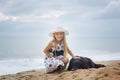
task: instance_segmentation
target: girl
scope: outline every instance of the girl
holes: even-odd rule
[[[73,57],[71,58],[75,58],[74,54],[72,52],[68,47],[67,45],[65,36],[69,34],[67,30],[66,30],[61,27],[59,27],[55,28],[52,32],[51,31],[49,35],[54,38],[53,39],[53,40],[49,42],[49,44],[45,47],[44,52],[46,54],[45,59],[44,63],[45,61],[45,72],[48,73],[52,72],[56,70],[59,70],[60,68],[60,70],[65,68],[69,60],[66,56],[67,52],[68,53]]]

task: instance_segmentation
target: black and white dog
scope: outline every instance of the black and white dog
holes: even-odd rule
[[[72,70],[73,71],[77,69],[83,69],[94,68],[105,67],[105,65],[99,64],[94,63],[91,59],[86,57],[77,56],[76,55],[77,59],[72,59],[74,58],[71,59],[68,67],[68,70]]]

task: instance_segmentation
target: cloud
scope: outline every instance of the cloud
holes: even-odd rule
[[[6,20],[22,22],[33,22],[44,21],[44,22],[48,20],[59,20],[63,21],[71,18],[73,21],[73,17],[76,20],[88,20],[88,21],[92,19],[99,19],[116,18],[120,18],[120,0],[113,0],[97,1],[93,0],[90,2],[86,0],[85,1],[79,0],[71,1],[73,0],[67,1],[59,1],[51,0],[53,1],[46,0],[48,1],[40,0],[42,1],[36,0],[32,1],[34,0],[29,1],[29,3],[28,5],[28,1],[22,1],[24,0],[18,1],[13,0],[9,0],[2,2],[0,6],[4,6],[1,8],[0,7],[2,15],[0,13],[1,18],[0,21],[6,21]],[[59,17],[64,16],[62,19]],[[35,4],[37,5],[32,5]]]
[[[45,19],[58,18],[63,15],[70,17],[75,16],[75,18],[79,19],[80,20],[85,20],[94,19],[111,18],[120,18],[120,0],[106,0],[102,1],[90,0],[92,1],[86,0],[70,0],[69,2],[66,0],[57,0],[59,1],[54,0],[48,1],[50,0],[33,0],[29,1],[29,5],[27,0],[26,1],[22,0],[18,1],[12,0],[8,0],[0,3],[3,5],[0,5],[3,8],[0,8],[1,12],[5,13],[7,15],[13,15],[15,17],[19,17],[18,19],[22,21],[23,18],[25,22],[26,21],[31,21],[35,20],[36,22],[37,18],[39,21],[41,18]],[[63,14],[66,12],[68,14]],[[29,20],[32,19],[34,20]],[[13,18],[12,20],[14,20]],[[33,5],[34,4],[36,5]]]
[[[120,14],[119,16],[120,12],[120,0],[113,0],[115,1],[112,0],[110,1],[109,2],[106,6],[101,8],[97,10],[91,14],[88,15],[91,16],[92,19],[120,19]]]
[[[85,21],[83,20],[87,21],[94,20],[98,19],[96,20],[107,19],[120,19],[120,0],[110,0],[105,2],[107,3],[101,6],[102,5],[100,5],[93,7],[95,6],[80,6],[76,5],[76,7],[74,6],[76,9],[77,10],[73,9],[75,10],[72,15],[76,17],[75,18],[81,21]],[[69,14],[71,12],[73,12],[69,10],[68,13]],[[102,1],[101,2],[102,4]]]
[[[56,10],[58,11],[53,11],[47,14],[42,15],[41,17],[44,18],[58,18],[63,15],[66,14],[62,11]]]
[[[95,16],[96,14],[95,18],[100,19],[120,19],[120,0],[111,0],[108,4],[108,5],[101,9],[97,12],[96,12]]]
[[[48,1],[44,0],[38,1],[40,0],[35,0],[35,3],[33,0],[28,3],[27,5],[28,1],[24,1],[23,3],[23,0],[20,1],[10,0],[11,1],[7,0],[8,1],[4,7],[3,6],[4,11],[0,11],[1,12],[0,17],[0,21],[11,21],[17,23],[16,25],[18,26],[19,24],[22,25],[18,22],[29,22],[31,27],[31,24],[37,26],[45,25],[48,26],[52,26],[60,24],[64,25],[71,26],[71,27],[75,25],[80,26],[78,27],[85,25],[85,24],[96,20],[96,19],[99,20],[110,19],[114,19],[119,18],[119,14],[118,14],[120,11],[119,12],[120,6],[120,0],[112,0],[98,1],[92,0],[92,2],[90,2],[86,0],[85,1],[79,0],[74,0],[76,1],[71,0],[68,2],[67,0],[65,1],[59,1],[51,0],[53,1],[46,0]],[[24,23],[23,24],[23,26],[27,26]],[[34,3],[37,5],[32,5]],[[94,2],[96,3],[93,3]],[[99,21],[98,22],[99,24]]]
[[[111,1],[109,5],[106,7],[104,11],[105,11],[104,14],[103,18],[104,17],[106,16],[107,19],[107,17],[109,18],[120,18],[120,0],[115,0],[117,1]],[[108,15],[109,16],[107,16],[107,15]]]
[[[15,16],[8,16],[2,13],[0,13],[0,22],[3,21],[8,21],[8,20],[12,21],[16,21],[17,17]]]
[[[51,19],[56,19],[64,15],[65,13],[62,11],[58,10],[55,10],[51,11],[47,13],[45,13],[41,15],[35,15],[33,14],[29,15],[15,16],[8,16],[2,13],[0,13],[0,21],[9,21],[7,20],[12,21],[16,21],[20,22],[18,21],[23,22],[32,22],[45,20],[49,19],[53,20]]]

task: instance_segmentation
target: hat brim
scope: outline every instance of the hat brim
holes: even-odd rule
[[[69,32],[66,30],[60,30],[56,31],[53,31],[49,33],[49,36],[52,37],[54,36],[54,33],[59,32],[64,32],[66,34],[64,35],[69,35]]]

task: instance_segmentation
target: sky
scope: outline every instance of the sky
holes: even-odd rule
[[[104,42],[110,42],[107,44],[109,47],[109,43],[115,42],[116,41],[115,45],[111,44],[111,46],[114,45],[110,49],[114,47],[118,49],[116,49],[114,50],[120,51],[118,47],[120,46],[120,20],[120,0],[0,0],[0,38],[1,42],[2,46],[0,46],[1,50],[0,48],[1,52],[0,55],[2,55],[3,45],[5,46],[6,45],[12,43],[8,40],[15,36],[20,37],[41,37],[39,38],[47,37],[51,29],[55,27],[64,27],[69,30],[71,39],[72,38],[88,39],[108,39]],[[23,40],[24,43],[29,40]],[[2,43],[4,43],[6,44],[2,44]],[[29,43],[28,43],[26,44],[31,44]]]

